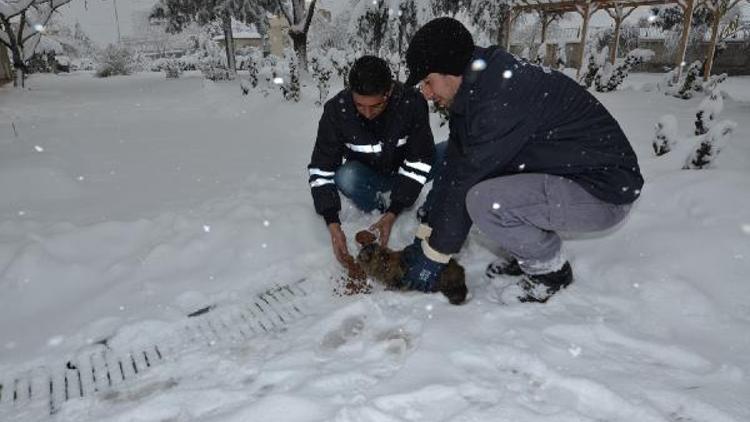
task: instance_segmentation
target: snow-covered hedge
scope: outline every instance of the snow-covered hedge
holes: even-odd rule
[[[701,77],[703,65],[701,61],[696,61],[689,65],[687,69],[680,73],[680,78],[675,78],[680,69],[674,69],[666,74],[661,84],[666,95],[670,95],[677,98],[686,99],[693,98],[696,94],[704,92],[711,92],[715,89],[717,85],[726,80],[728,74],[714,75],[704,82]]]
[[[133,53],[126,47],[110,44],[102,53],[99,58],[99,62],[96,72],[97,77],[107,77],[117,75],[128,75],[133,71],[134,63]]]
[[[717,90],[705,98],[699,107],[695,124],[696,128],[693,136],[679,137],[676,118],[671,115],[662,116],[657,123],[655,137],[652,143],[655,155],[670,162],[669,167],[680,167],[684,169],[700,169],[716,167],[716,159],[728,143],[738,124],[728,119],[714,123],[722,109],[721,93]]]
[[[621,85],[633,67],[645,62],[649,61],[653,58],[655,53],[651,50],[647,49],[634,49],[629,52],[624,59],[617,59],[615,66],[608,62],[598,70],[594,79],[594,83],[596,91],[601,92],[607,92],[614,91],[617,87]]]
[[[656,155],[659,156],[663,155],[671,151],[672,147],[678,142],[677,123],[675,116],[671,115],[663,115],[656,124],[655,138],[652,143],[652,146]]]

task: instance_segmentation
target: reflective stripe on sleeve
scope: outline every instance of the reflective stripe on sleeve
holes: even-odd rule
[[[427,182],[427,178],[426,177],[413,172],[406,171],[403,167],[399,167],[398,174],[400,174],[410,178],[414,180],[423,185]]]

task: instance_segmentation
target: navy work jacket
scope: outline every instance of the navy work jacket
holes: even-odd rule
[[[448,254],[458,253],[472,224],[465,205],[467,192],[477,183],[491,178],[522,173],[540,173],[558,175],[573,180],[594,196],[608,203],[623,204],[631,203],[638,198],[643,182],[635,153],[618,123],[597,99],[575,81],[562,73],[523,61],[495,46],[487,48],[477,47],[450,109],[450,132],[445,161],[438,164],[433,194],[437,199],[429,212],[428,221],[433,230],[428,243],[437,251]]]

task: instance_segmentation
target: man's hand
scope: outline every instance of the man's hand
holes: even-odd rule
[[[379,242],[382,247],[387,247],[392,227],[396,220],[397,216],[395,213],[387,212],[381,217],[379,221],[372,225],[369,229],[371,231],[377,231],[379,235]]]
[[[347,247],[347,242],[346,237],[339,223],[333,223],[328,225],[328,227],[331,237],[332,248],[335,256],[342,265],[346,266],[346,259],[350,256]]]

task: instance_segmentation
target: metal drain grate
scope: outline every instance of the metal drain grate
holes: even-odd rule
[[[3,415],[12,416],[21,412],[47,412],[53,416],[66,401],[93,395],[100,392],[113,390],[168,358],[172,358],[190,346],[205,347],[228,342],[237,343],[244,342],[256,336],[284,330],[287,325],[307,315],[302,298],[308,295],[304,288],[305,278],[288,285],[277,286],[257,295],[253,300],[242,304],[218,307],[210,306],[191,313],[185,321],[177,326],[175,335],[156,344],[152,344],[127,351],[118,351],[110,348],[106,341],[99,342],[92,348],[57,366],[44,366],[21,372],[0,377],[0,420],[6,420]]]

